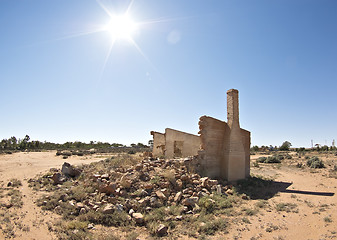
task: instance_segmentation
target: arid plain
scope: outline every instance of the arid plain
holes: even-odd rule
[[[251,175],[258,180],[240,191],[234,184],[232,190],[223,194],[236,198],[227,210],[229,211],[214,212],[214,219],[225,219],[226,223],[222,228],[218,226],[214,231],[204,231],[205,222],[191,220],[199,218],[202,214],[196,210],[188,214],[180,212],[174,221],[170,220],[174,225],[169,225],[166,233],[161,236],[150,231],[146,224],[132,224],[123,227],[94,225],[92,229],[85,229],[85,235],[94,239],[155,239],[160,237],[164,239],[337,239],[337,156],[333,153],[325,153],[311,152],[299,157],[297,152],[289,152],[291,159],[285,158],[279,163],[257,163],[257,159],[262,156],[270,156],[270,153],[257,153],[251,156]],[[39,198],[47,194],[45,186],[35,190],[28,186],[30,179],[36,179],[37,175],[42,176],[54,168],[60,169],[64,161],[77,166],[111,159],[111,155],[105,154],[96,154],[81,156],[71,156],[66,159],[56,155],[56,150],[46,152],[22,152],[0,155],[1,204],[0,215],[0,238],[29,239],[62,239],[53,226],[60,221],[69,222],[69,220],[62,220],[62,216],[53,211],[42,210],[37,204]],[[325,168],[310,168],[306,165],[307,159],[312,156],[317,156],[324,162]],[[135,161],[142,161],[143,157],[137,153],[130,157]],[[186,223],[199,224],[200,227],[191,228],[183,226]],[[71,229],[75,234],[71,239],[76,239],[76,226]],[[164,219],[161,224],[167,224]],[[102,174],[104,169],[99,169]],[[76,183],[81,185],[81,180]],[[22,183],[16,185],[16,181]],[[18,199],[14,199],[16,194]]]

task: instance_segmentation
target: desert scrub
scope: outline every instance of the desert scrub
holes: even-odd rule
[[[254,161],[256,162],[253,162],[253,167],[259,168],[260,167],[258,163],[258,161]]]
[[[96,211],[90,210],[88,212],[84,214],[79,216],[78,219],[79,221],[90,222],[96,224],[100,224],[106,226],[113,226],[117,227],[122,226],[132,226],[132,222],[129,221],[129,217],[127,213],[115,211],[113,214],[105,214],[100,211]]]
[[[6,185],[9,187],[17,187],[22,186],[22,182],[19,180],[15,178],[11,178],[13,179],[10,179],[9,183]]]
[[[69,240],[67,239],[76,240],[86,240],[93,239],[91,234],[87,229],[87,223],[75,221],[62,222],[58,221],[55,225],[53,229],[55,232],[59,240]]]
[[[265,200],[261,200],[257,202],[256,201],[255,206],[258,208],[266,208],[264,207],[268,206],[268,202]]]
[[[332,219],[328,216],[326,217],[324,217],[323,221],[324,219],[324,222],[328,223],[332,222]]]
[[[22,195],[20,191],[16,189],[11,189],[7,194],[9,197],[10,195],[10,205],[17,208],[21,208],[23,206]]]
[[[277,211],[293,212],[298,212],[297,205],[298,204],[290,203],[277,203],[275,207]]]
[[[282,159],[283,161],[284,157],[283,155],[272,155],[274,156],[263,157],[259,157],[257,160],[258,163],[280,163]]]
[[[324,164],[322,160],[321,160],[316,156],[314,156],[310,158],[307,162],[307,166],[311,168],[324,168]]]
[[[199,225],[197,229],[200,234],[213,235],[218,231],[226,231],[227,226],[228,224],[226,219],[222,218],[215,218],[217,219],[211,218],[213,219],[207,219],[206,221],[198,222],[196,223]]]
[[[207,196],[201,197],[198,203],[198,204],[201,208],[201,210],[203,210],[207,213],[221,213],[223,209],[232,208],[233,206],[233,202],[235,202],[234,197],[223,196],[219,195],[213,195],[213,197]]]
[[[258,213],[258,209],[256,208],[253,209],[249,208],[243,208],[242,211],[243,212],[248,216],[252,216],[257,214]]]

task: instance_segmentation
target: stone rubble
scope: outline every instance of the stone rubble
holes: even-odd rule
[[[147,213],[156,208],[164,206],[170,206],[181,205],[183,210],[180,214],[196,214],[200,209],[198,203],[201,198],[215,194],[230,195],[234,194],[231,186],[225,181],[220,181],[206,177],[202,177],[198,174],[188,171],[187,163],[189,164],[194,159],[175,159],[167,160],[149,158],[134,166],[127,168],[119,167],[110,169],[105,172],[101,169],[98,173],[82,171],[67,163],[63,164],[61,172],[55,172],[50,177],[56,187],[60,186],[67,181],[72,181],[72,185],[76,186],[80,185],[94,187],[94,192],[88,194],[85,200],[79,201],[68,198],[72,188],[64,189],[58,200],[62,204],[67,203],[77,210],[73,213],[76,215],[84,214],[91,210],[95,211],[99,211],[105,214],[113,214],[116,212],[126,212],[134,222],[139,225],[145,224],[144,213]],[[157,228],[157,235],[162,236],[167,234],[168,227],[162,224]],[[62,210],[60,206],[55,206],[54,212],[61,214]],[[175,220],[182,220],[184,215],[178,215]],[[80,175],[82,179],[80,183],[77,179]]]

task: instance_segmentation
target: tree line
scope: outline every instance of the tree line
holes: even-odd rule
[[[326,146],[328,145],[321,146],[318,144],[314,145],[316,146],[312,148],[306,148],[302,147],[298,148],[291,148],[292,144],[288,141],[284,141],[281,146],[278,146],[280,147],[269,145],[271,146],[264,146],[264,145],[260,147],[255,145],[251,147],[251,151],[255,152],[258,151],[287,151],[292,150],[297,152],[308,151],[335,151],[337,150],[336,146]]]
[[[88,150],[93,148],[97,149],[118,148],[127,148],[127,146],[122,144],[116,143],[112,143],[96,141],[91,141],[87,143],[79,141],[71,142],[66,142],[62,144],[58,143],[54,143],[45,141],[43,142],[35,140],[31,141],[29,136],[27,134],[24,138],[20,139],[13,136],[7,139],[2,139],[0,143],[0,150],[17,150],[21,151],[26,150],[78,150],[76,149]],[[149,148],[149,146],[139,143],[135,144],[133,142],[130,146],[133,148]]]

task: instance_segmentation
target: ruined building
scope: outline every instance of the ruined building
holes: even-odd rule
[[[196,155],[199,165],[199,170],[201,175],[213,178],[218,178],[233,181],[246,178],[250,175],[250,132],[240,128],[239,115],[238,90],[232,89],[227,91],[227,123],[223,121],[207,116],[202,116],[199,121],[200,137],[192,134],[185,133],[171,129],[166,129],[165,134],[155,132],[151,132],[154,140],[153,152],[154,156],[165,156],[165,158],[182,157]]]
[[[162,133],[151,131],[151,135],[153,135],[153,156],[158,157],[164,156],[165,158],[184,157],[197,155],[200,148],[200,144],[201,144],[199,136],[183,132],[168,128],[166,128],[164,134]]]

